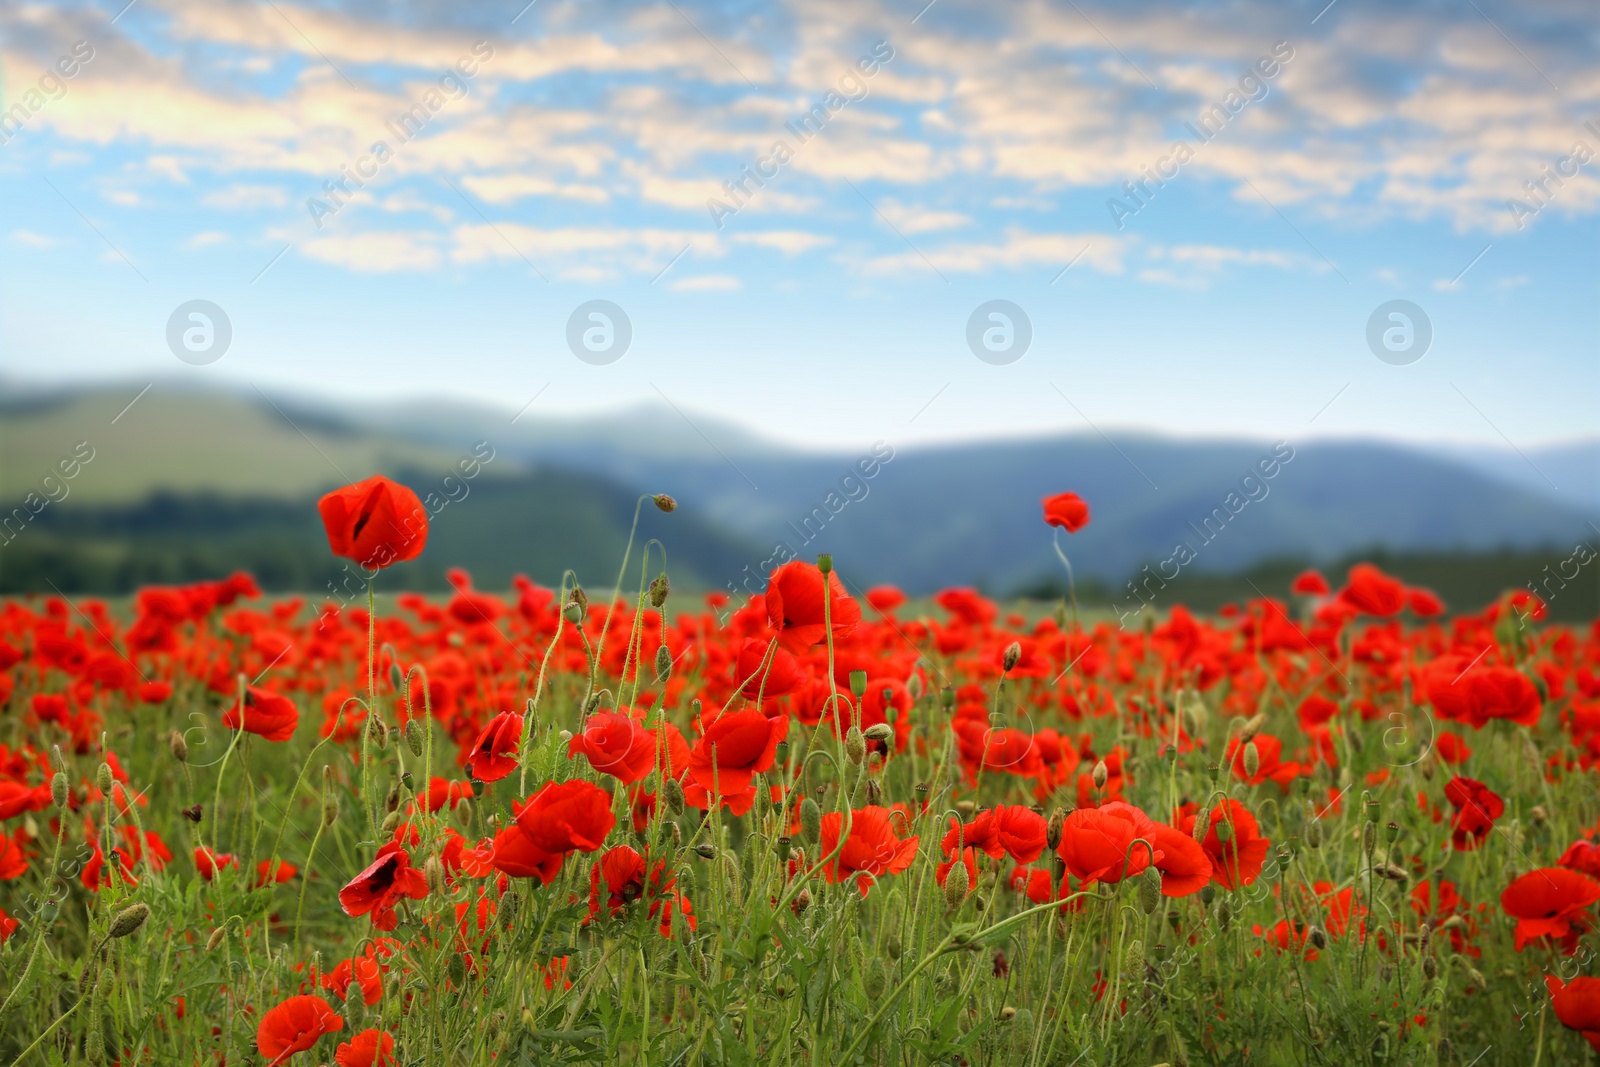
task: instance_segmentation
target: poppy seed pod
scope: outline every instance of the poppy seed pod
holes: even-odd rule
[[[649,599],[652,606],[658,609],[664,604],[670,593],[670,583],[668,578],[664,573],[653,580],[649,588]]]
[[[656,507],[664,513],[672,513],[678,506],[674,498],[669,495],[663,493],[654,495],[653,500]]]
[[[120,939],[131,935],[141,928],[150,916],[150,906],[143,902],[136,902],[118,912],[112,921],[108,936],[112,939]]]
[[[52,801],[58,810],[65,809],[70,799],[70,785],[67,777],[64,772],[57,771],[52,777],[51,784],[51,793]]]
[[[98,766],[96,783],[100,791],[104,794],[109,794],[116,782],[109,764],[103,762]]]
[[[1004,650],[1002,662],[1003,670],[1008,673],[1016,667],[1020,659],[1022,650],[1019,642],[1013,641]]]
[[[408,748],[416,758],[422,758],[424,750],[424,739],[423,730],[417,719],[409,719],[406,724],[403,733]]]
[[[943,887],[944,900],[948,909],[952,911],[960,907],[966,898],[970,887],[969,876],[965,863],[957,862],[950,869]]]
[[[831,554],[822,553],[818,555],[816,565],[819,571],[825,576],[831,572],[833,568],[833,563]]]
[[[802,839],[806,844],[815,845],[820,838],[821,826],[821,811],[815,800],[807,796],[802,802],[800,808],[801,835]]]
[[[681,815],[685,808],[685,795],[681,783],[675,779],[667,778],[661,787],[661,798],[667,811],[674,816]]]
[[[1108,779],[1108,769],[1104,759],[1097,761],[1092,773],[1092,780],[1096,789],[1103,789]]]
[[[173,730],[169,738],[169,746],[172,757],[178,762],[186,763],[188,759],[188,745],[181,732]]]
[[[865,696],[867,683],[867,673],[863,670],[851,670],[848,675],[851,694],[858,700]]]
[[[1053,852],[1059,847],[1063,832],[1065,813],[1061,808],[1056,808],[1052,812],[1048,820],[1046,828],[1046,843],[1049,850]]]
[[[853,765],[860,765],[865,758],[866,750],[866,743],[864,735],[858,727],[851,726],[846,734],[844,747],[847,760]]]
[[[1153,914],[1161,904],[1161,876],[1159,871],[1154,865],[1145,868],[1140,878],[1138,886],[1138,900],[1140,908],[1147,914]]]

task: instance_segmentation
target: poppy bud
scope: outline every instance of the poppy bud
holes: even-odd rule
[[[70,799],[70,786],[66,773],[58,771],[52,776],[51,785],[51,794],[52,800],[57,809],[65,809]]]
[[[380,833],[383,837],[387,837],[391,836],[401,820],[399,811],[391,811],[385,818],[383,822],[380,826]]]
[[[1259,750],[1254,741],[1250,741],[1244,746],[1242,762],[1243,769],[1247,778],[1255,778],[1260,766],[1260,757]]]
[[[1059,807],[1053,810],[1047,822],[1046,835],[1046,841],[1048,849],[1053,852],[1059,847],[1063,832],[1065,815],[1064,811]]]
[[[385,810],[392,813],[395,812],[399,805],[401,789],[401,784],[399,780],[395,780],[386,796],[385,803]]]
[[[1097,761],[1092,773],[1092,781],[1097,789],[1103,789],[1108,778],[1108,769],[1104,759]]]
[[[953,688],[947,687],[940,690],[940,701],[942,706],[946,709],[953,708],[955,701],[955,692]]]
[[[661,791],[661,798],[666,809],[674,816],[681,815],[685,808],[685,796],[681,783],[675,779],[669,778],[664,781]]]
[[[913,701],[919,700],[923,691],[923,686],[920,674],[913,673],[907,680],[906,687],[909,695]]]
[[[1535,805],[1529,812],[1530,821],[1536,825],[1541,825],[1546,822],[1548,818],[1548,814],[1545,808],[1541,805]]]
[[[891,960],[897,960],[901,957],[903,950],[902,943],[897,935],[890,934],[885,943],[885,952]]]
[[[1138,887],[1138,900],[1140,908],[1147,914],[1153,914],[1161,904],[1161,878],[1160,873],[1153,865],[1145,868],[1141,876]]]
[[[120,939],[131,935],[141,928],[150,916],[150,906],[142,901],[128,906],[116,914],[110,926],[109,935],[110,939]]]
[[[498,904],[497,918],[502,929],[509,929],[513,923],[520,904],[520,896],[514,892],[508,892],[501,897]]]
[[[1211,823],[1211,812],[1209,807],[1203,806],[1196,811],[1195,820],[1191,836],[1198,842],[1202,842],[1209,832]]]
[[[869,727],[864,733],[865,740],[887,744],[891,743],[895,738],[894,728],[887,724],[881,723]]]
[[[682,845],[682,832],[678,822],[669,822],[668,827],[674,848]]]
[[[424,737],[422,728],[416,719],[409,719],[406,724],[403,733],[408,748],[416,758],[421,758],[424,753]]]
[[[810,797],[805,797],[800,807],[801,836],[803,841],[807,844],[815,845],[820,838],[821,811],[815,800]]]
[[[673,663],[673,658],[665,645],[660,645],[656,651],[654,664],[656,683],[663,684],[671,674]]]
[[[964,862],[958,861],[952,866],[947,875],[943,890],[944,897],[947,908],[952,911],[960,907],[965,900],[970,887],[969,874]]]
[[[677,503],[674,498],[666,494],[656,494],[653,498],[656,507],[661,511],[665,513],[672,513],[677,507]]]
[[[205,947],[208,952],[216,950],[220,945],[226,936],[226,926],[215,928],[209,937]]]
[[[1240,735],[1241,744],[1251,742],[1264,726],[1266,721],[1266,716],[1263,712],[1248,719],[1242,729]]]
[[[658,609],[664,604],[670,593],[670,583],[668,578],[664,573],[653,580],[649,588],[649,599],[652,606]]]
[[[805,911],[811,903],[812,897],[808,889],[802,888],[793,901],[794,907],[797,914]]]
[[[1437,962],[1431,954],[1423,957],[1422,967],[1424,975],[1429,981],[1437,976],[1438,970]]]
[[[1222,932],[1226,933],[1230,927],[1232,918],[1232,908],[1227,900],[1223,899],[1219,904],[1216,911],[1216,915],[1219,928]]]
[[[1376,824],[1369,822],[1364,824],[1362,834],[1362,849],[1366,854],[1370,855],[1375,847],[1376,839]]]
[[[181,732],[174,730],[169,737],[169,748],[172,756],[177,762],[186,763],[188,759],[188,745]]]
[[[386,749],[388,742],[388,730],[386,725],[378,715],[371,715],[368,720],[368,732],[373,744],[381,751]]]
[[[831,554],[822,553],[817,556],[817,567],[823,576],[827,576],[833,569],[833,563]]]
[[[858,727],[853,726],[846,732],[845,743],[845,752],[847,760],[854,765],[860,765],[866,756],[866,744],[864,736]]]
[[[445,870],[439,857],[435,855],[428,858],[424,865],[423,871],[430,893],[443,894],[446,886]]]
[[[459,953],[453,953],[448,964],[448,977],[452,985],[458,987],[463,986],[466,975],[466,963],[464,957]]]
[[[465,796],[458,803],[455,808],[455,815],[458,822],[463,828],[470,827],[472,819],[473,811],[472,805]]]
[[[698,856],[703,859],[709,860],[715,857],[717,853],[715,847],[708,843],[703,843],[696,846],[694,850]]]
[[[1008,673],[1016,667],[1020,659],[1022,649],[1019,642],[1013,641],[1004,650],[1002,662],[1003,670]]]
[[[1325,948],[1327,944],[1327,937],[1325,931],[1319,926],[1313,925],[1308,928],[1306,935],[1306,941],[1312,947],[1319,950]]]
[[[112,770],[107,763],[102,762],[99,766],[97,772],[97,785],[102,794],[110,794],[115,782]]]
[[[1313,849],[1320,848],[1323,840],[1323,834],[1320,820],[1314,819],[1305,824],[1304,839],[1307,845]]]
[[[865,798],[868,805],[880,805],[882,801],[883,791],[881,784],[875,779],[868,779],[865,783]]]

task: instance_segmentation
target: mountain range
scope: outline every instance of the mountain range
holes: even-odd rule
[[[411,565],[410,580],[435,585],[447,565],[468,566],[486,588],[503,588],[518,571],[550,583],[569,565],[592,585],[612,583],[639,493],[666,492],[681,504],[671,517],[646,507],[640,538],[660,537],[676,578],[694,586],[759,585],[756,575],[783,558],[832,552],[851,584],[894,583],[915,594],[958,583],[1014,591],[1062,573],[1040,514],[1040,497],[1071,488],[1091,503],[1090,526],[1061,541],[1079,576],[1116,588],[1143,566],[1177,558],[1191,575],[1237,572],[1278,557],[1330,562],[1362,551],[1425,552],[1560,551],[1600,533],[1600,438],[1536,449],[1405,445],[1379,440],[1264,441],[1171,438],[1148,433],[1078,434],[934,445],[868,441],[849,451],[802,451],[708,414],[662,405],[575,419],[448,403],[354,404],[245,392],[188,389],[159,383],[143,392],[136,386],[33,392],[9,387],[0,408],[0,497],[13,517],[0,546],[0,588],[42,588],[41,574],[89,588],[176,576],[224,563],[227,551],[260,569],[270,558],[285,587],[322,584],[328,571],[311,501],[326,489],[382,471],[441,503],[425,565]],[[94,452],[70,481],[56,471],[82,445]],[[14,516],[29,492],[47,503],[20,528]]]

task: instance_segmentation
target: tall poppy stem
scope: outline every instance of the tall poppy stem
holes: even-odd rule
[[[1074,624],[1074,633],[1081,633],[1081,626],[1075,592],[1075,582],[1071,563],[1059,545],[1060,529],[1058,526],[1054,531],[1053,542],[1053,547],[1056,554],[1064,566],[1068,577],[1068,586]]]

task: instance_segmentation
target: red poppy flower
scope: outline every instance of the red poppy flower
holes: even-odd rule
[[[486,782],[498,781],[510,775],[516,769],[524,722],[522,715],[512,712],[502,712],[494,717],[482,730],[474,742],[467,759],[467,766],[474,777]]]
[[[960,846],[975,848],[996,859],[1006,854],[1019,864],[1032,863],[1046,847],[1047,823],[1043,816],[1023,806],[1001,805],[981,812],[973,821],[959,826],[951,819],[952,828],[941,841],[941,846],[947,857],[956,849],[959,840]]]
[[[1440,617],[1445,612],[1445,606],[1443,602],[1433,591],[1418,587],[1408,589],[1408,604],[1413,614],[1423,618]]]
[[[1406,588],[1400,580],[1384,573],[1374,565],[1366,563],[1357,563],[1349,572],[1346,585],[1339,593],[1339,599],[1359,612],[1380,617],[1388,617],[1399,613],[1406,605]]]
[[[853,810],[849,834],[838,856],[828,862],[821,872],[828,883],[842,882],[854,877],[861,894],[865,896],[876,878],[905,871],[916,856],[919,840],[916,835],[901,841],[894,831],[889,810],[876,806]],[[831,812],[822,816],[819,848],[822,856],[828,856],[838,847],[843,821],[843,813]]]
[[[1156,849],[1155,866],[1161,874],[1162,895],[1173,897],[1183,897],[1198,892],[1211,882],[1213,877],[1213,865],[1207,853],[1190,835],[1164,824],[1154,824],[1152,843]]]
[[[265,688],[251,685],[246,688],[243,699],[242,727],[239,705],[231,706],[224,714],[222,722],[227,729],[234,730],[242,729],[270,741],[279,742],[291,740],[298,723],[299,713],[293,700]]]
[[[339,893],[339,900],[346,915],[358,916],[370,913],[373,926],[382,931],[394,930],[398,921],[393,908],[401,898],[422,899],[428,895],[427,882],[421,871],[411,866],[409,853],[398,843],[391,843],[379,849],[376,860],[348,883]]]
[[[1565,984],[1559,976],[1549,975],[1545,980],[1552,997],[1552,1008],[1558,1020],[1567,1028],[1579,1031],[1593,1049],[1600,1052],[1600,979],[1582,975]]]
[[[137,691],[139,699],[142,703],[155,704],[162,703],[169,699],[173,691],[172,683],[160,680],[141,682]]]
[[[587,718],[583,732],[573,737],[569,743],[568,757],[573,759],[581,752],[597,772],[610,775],[623,783],[637,782],[649,775],[655,766],[656,740],[654,735],[624,709],[624,713],[610,712],[596,712]]]
[[[837,573],[832,571],[824,578],[817,565],[801,560],[794,560],[781,566],[771,574],[764,596],[769,624],[778,633],[781,644],[792,652],[799,653],[828,641],[830,624],[833,636],[837,640],[854,632],[861,617],[859,605],[847,594]]]
[[[512,823],[497,832],[490,847],[489,862],[493,868],[510,877],[519,878],[536,878],[543,884],[549,884],[559,873],[565,854],[561,852],[552,853],[540,849],[518,824]]]
[[[904,603],[907,599],[904,593],[896,587],[891,585],[880,585],[869,588],[865,594],[865,598],[870,606],[882,614],[886,614]]]
[[[1444,786],[1444,795],[1455,810],[1452,822],[1452,847],[1458,851],[1470,851],[1476,849],[1485,835],[1494,827],[1495,821],[1503,814],[1505,807],[1503,799],[1477,780],[1456,775]]]
[[[648,915],[660,917],[660,931],[663,936],[671,936],[671,920],[674,907],[681,908],[691,929],[696,927],[687,898],[675,891],[676,877],[667,877],[665,860],[656,860],[646,886],[647,859],[634,849],[625,845],[611,848],[604,853],[591,869],[591,886],[588,922],[602,913],[601,894],[604,889],[606,915],[615,916],[634,901],[646,899]]]
[[[275,868],[269,861],[260,861],[257,865],[257,874],[256,887],[264,887],[270,883],[281,884],[291,881],[298,873],[298,868],[294,865],[281,860],[276,862]]]
[[[29,866],[27,855],[22,844],[24,831],[19,829],[14,837],[0,836],[0,881],[15,880],[27,872]]]
[[[1478,730],[1494,719],[1505,719],[1519,725],[1532,726],[1537,724],[1542,712],[1542,702],[1537,688],[1526,675],[1512,667],[1474,665],[1472,658],[1461,655],[1445,655],[1430,662],[1419,672],[1418,685],[1421,695],[1430,702],[1442,718],[1462,722]]]
[[[735,679],[742,684],[741,695],[754,700],[759,696],[763,699],[785,695],[800,687],[808,679],[805,670],[795,656],[783,647],[769,649],[770,642],[750,637],[741,646],[735,668]]]
[[[1239,802],[1230,798],[1210,811],[1210,828],[1200,843],[1213,865],[1213,880],[1222,887],[1230,890],[1250,885],[1259,877],[1271,840],[1260,835],[1259,826],[1253,815]],[[1181,828],[1192,836],[1196,815],[1188,812],[1181,821]]]
[[[1559,866],[1580,872],[1595,877],[1600,877],[1600,847],[1586,841],[1575,841],[1563,853],[1557,862]]]
[[[1049,525],[1066,529],[1069,534],[1076,533],[1090,522],[1090,514],[1088,506],[1075,492],[1064,492],[1043,498],[1044,519]]]
[[[322,997],[312,995],[292,996],[264,1014],[258,1028],[257,1039],[258,1051],[269,1060],[268,1067],[278,1067],[298,1052],[310,1050],[323,1035],[341,1030],[345,1022]]]
[[[552,854],[562,854],[573,851],[593,852],[602,847],[616,820],[611,808],[611,796],[592,782],[574,780],[563,783],[548,783],[516,812],[516,824],[539,851]]]
[[[1329,594],[1330,587],[1325,577],[1315,569],[1308,569],[1296,576],[1291,583],[1291,590],[1295,595],[1310,596],[1325,596]]]
[[[428,533],[428,518],[421,501],[412,490],[380,475],[331,492],[322,497],[318,505],[333,555],[353,560],[366,569],[377,569],[416,558],[425,546]]]
[[[1577,937],[1591,926],[1592,918],[1586,910],[1600,897],[1600,882],[1576,871],[1555,867],[1534,870],[1515,879],[1501,894],[1502,909],[1517,920],[1515,932],[1515,947],[1520,953],[1529,942],[1546,938],[1556,939],[1568,953],[1575,950]]]
[[[688,768],[691,779],[706,790],[725,796],[741,794],[751,786],[753,776],[770,768],[774,761],[777,746],[788,734],[789,720],[787,716],[769,718],[759,710],[752,709],[722,714],[707,727],[691,751]]]
[[[1154,842],[1155,824],[1144,812],[1123,802],[1113,801],[1096,808],[1079,808],[1067,815],[1057,852],[1070,872],[1081,883],[1098,882],[1115,883],[1139,873],[1149,866]],[[1152,850],[1134,842],[1141,838],[1151,843]]]
[[[391,1067],[395,1062],[392,1056],[395,1038],[379,1029],[367,1029],[355,1035],[350,1042],[339,1044],[335,1054],[335,1063],[340,1067]]]
[[[211,881],[219,870],[236,865],[236,857],[232,854],[226,853],[214,854],[208,847],[195,847],[194,854],[194,860],[197,871],[205,881]]]

